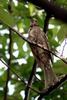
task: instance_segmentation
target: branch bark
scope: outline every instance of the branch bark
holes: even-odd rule
[[[42,48],[42,49],[47,51],[61,60],[65,63],[67,64],[67,61],[64,59],[60,57],[56,54],[50,50],[48,50],[44,47],[41,45],[34,42],[32,42],[28,39],[26,38],[20,33],[13,28],[7,25],[12,31],[16,32],[19,37],[27,42],[27,43],[38,46],[38,47]]]
[[[9,46],[8,50],[9,56],[8,62],[8,65],[11,66],[11,61],[12,51],[11,46],[12,48],[12,31],[9,27],[9,38],[10,40],[8,48]],[[8,83],[10,79],[10,67],[8,67],[7,72],[7,77],[5,86],[4,91],[4,100],[7,100],[8,87]],[[11,4],[12,0],[10,0],[8,6],[9,13],[13,12],[11,10]]]
[[[60,83],[61,85],[66,79],[67,81],[67,74],[65,75],[64,76],[64,77],[59,80],[54,86],[51,86],[45,90],[44,90],[41,92],[39,97],[38,100],[41,100],[44,96],[49,95],[52,91],[53,93],[53,89],[54,91],[59,85],[60,87]]]
[[[42,100],[39,98],[42,98],[46,95],[47,95],[53,91],[54,90],[66,80],[67,80],[67,73],[64,77],[53,86],[50,87],[45,90],[44,90],[41,92],[37,90],[36,90],[33,88],[29,86],[27,86],[38,94],[40,94],[40,95],[38,99],[38,100]],[[25,79],[21,78],[11,67],[11,70],[13,73],[14,74],[20,79],[20,81],[26,85],[28,84],[23,80]],[[0,57],[0,61],[8,68],[9,66],[10,65],[6,64]]]
[[[45,50],[54,55],[60,59],[65,63],[67,64],[67,61],[63,59],[54,53],[52,51],[48,50],[41,45],[34,42],[29,41],[27,38],[26,38],[20,33],[11,27],[7,25],[12,31],[16,32],[19,37],[21,37],[21,39],[22,39],[29,43],[30,44],[35,45],[43,49],[44,50]],[[26,85],[27,85],[19,75],[18,75],[13,71],[11,72],[15,73],[16,76],[19,77],[22,82]],[[31,88],[30,89],[34,90],[36,93],[40,94],[40,92],[39,91],[32,88],[29,86],[27,86]],[[67,74],[66,76],[63,80],[65,81],[67,78]],[[63,82],[60,82],[58,86],[62,83]],[[7,65],[6,65],[6,66],[10,67]],[[0,60],[1,60],[1,59],[0,58]],[[4,62],[3,61],[3,63],[4,63]],[[56,86],[56,88],[57,88],[57,87]],[[52,92],[52,89],[51,90]],[[39,98],[39,100],[40,100],[40,99]]]
[[[32,86],[32,82],[34,78],[34,76],[36,72],[36,64],[37,64],[35,59],[33,66],[30,76],[28,82],[27,86],[25,90],[25,99],[23,100],[29,100],[30,90],[29,86]]]
[[[66,23],[67,23],[67,9],[61,8],[61,7],[57,5],[52,2],[50,2],[47,0],[25,0],[29,2],[30,2],[39,7],[40,7],[46,11],[46,13],[47,13],[51,15],[57,19]]]
[[[10,69],[10,71],[15,75],[17,75],[15,76],[21,80],[18,81],[20,81],[25,85],[27,86],[27,82],[25,82],[25,80],[19,75],[11,68]],[[30,86],[28,86],[29,88],[38,94],[40,94],[40,91],[37,90]],[[8,64],[0,58],[0,60],[8,69],[10,66]]]
[[[47,33],[48,29],[49,21],[51,17],[51,15],[47,13],[46,17],[44,21],[44,32]]]

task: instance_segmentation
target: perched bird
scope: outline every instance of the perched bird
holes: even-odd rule
[[[51,54],[47,51],[46,51],[39,47],[35,45],[31,44],[30,45],[31,49],[34,56],[37,62],[39,67],[41,67],[44,72],[44,76],[45,80],[44,78],[45,89],[46,88],[50,86],[53,85],[57,82],[57,77],[53,71],[53,70],[51,66]],[[47,36],[46,35],[40,27],[38,26],[37,21],[36,19],[32,19],[30,26],[30,28],[28,32],[29,34],[28,38],[31,42],[35,42],[36,44],[40,44],[41,45],[47,49],[49,50],[49,46]]]

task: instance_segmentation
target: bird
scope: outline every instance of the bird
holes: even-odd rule
[[[35,59],[36,59],[38,66],[39,67],[43,70],[44,74],[44,82],[45,88],[49,88],[48,87],[55,84],[58,80],[58,79],[52,68],[51,62],[51,58],[52,58],[50,53],[48,51],[44,50],[41,48],[35,45],[31,44],[29,44]],[[50,50],[48,39],[46,34],[41,27],[39,27],[37,20],[38,19],[32,19],[30,25],[30,27],[28,31],[28,38],[32,44],[32,42],[35,42],[37,44],[43,45],[41,46],[45,48],[47,48],[45,49]]]

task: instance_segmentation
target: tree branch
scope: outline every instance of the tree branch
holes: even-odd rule
[[[67,80],[67,73],[64,77],[53,86],[53,85],[48,88],[45,90],[41,91],[41,92],[29,86],[27,86],[38,94],[40,94],[39,98],[37,99],[40,100],[44,97],[44,96],[49,94],[50,93],[54,90],[61,84],[66,80]],[[20,79],[21,83],[22,81],[26,86],[27,84],[24,80],[24,79],[19,76],[12,68],[11,71],[12,72]],[[6,64],[0,57],[0,61],[8,68],[9,67],[8,64]]]
[[[41,92],[39,97],[38,100],[41,100],[44,96],[49,95],[52,91],[53,93],[53,89],[54,90],[61,84],[66,80],[67,80],[67,74],[65,75],[64,76],[64,77],[59,80],[55,85],[53,85],[46,89]]]
[[[8,51],[9,55],[8,64],[9,66],[11,65],[11,61],[12,51],[11,47],[12,45],[12,31],[9,27],[9,40],[10,38]],[[8,66],[7,73],[7,77],[5,86],[4,91],[4,100],[7,100],[7,96],[8,88],[8,83],[10,79],[10,67],[9,68]],[[11,6],[12,0],[10,0],[8,6],[9,13],[11,14],[12,10],[11,11]]]
[[[35,59],[33,66],[30,76],[28,82],[27,86],[25,90],[25,99],[23,100],[29,100],[30,90],[29,86],[32,86],[32,82],[34,78],[34,76],[36,72],[36,64],[37,64]]]
[[[57,19],[66,23],[67,23],[67,9],[61,8],[61,7],[57,5],[52,2],[50,2],[47,0],[25,0],[32,3],[35,5],[40,7],[46,11],[46,13],[50,14],[51,15]]]
[[[30,44],[35,45],[50,53],[54,55],[60,59],[65,63],[67,64],[67,61],[58,56],[54,53],[52,51],[48,50],[44,47],[41,45],[34,42],[32,42],[26,38],[14,29],[12,27],[8,26],[11,30],[17,33],[18,35],[19,36],[24,40],[28,42]],[[47,89],[51,91],[50,92],[54,90],[56,86],[56,88],[61,84],[61,83],[67,79],[67,75],[62,79],[60,79],[62,80],[56,83],[58,85],[54,86],[52,86]],[[26,85],[28,84],[23,80],[25,79],[23,79],[18,75],[11,69],[11,70],[22,82]],[[41,93],[37,90],[36,90],[33,88],[29,86],[28,87],[37,93],[39,94]],[[0,59],[7,67],[10,67],[6,64]],[[43,97],[44,93],[43,94],[42,92],[40,97]],[[45,92],[45,94],[47,93],[49,92]],[[40,100],[40,99],[39,98],[39,100]]]
[[[52,16],[47,13],[46,17],[44,21],[44,32],[47,33],[48,29],[48,27],[49,21],[51,17]]]
[[[11,29],[15,32],[19,35],[19,36],[30,44],[35,45],[50,53],[54,55],[60,59],[65,63],[67,64],[67,61],[63,59],[51,51],[46,49],[46,48],[41,45],[34,42],[32,42],[24,37],[22,36],[24,35],[22,35],[18,32],[12,28]],[[67,74],[66,76],[56,83],[56,85],[49,87],[45,93],[45,94],[49,92],[46,92],[50,90],[51,93],[55,88],[56,88],[63,82],[67,79]],[[41,97],[45,95],[43,94],[42,92],[40,97],[39,100],[42,100],[40,98],[43,98]]]
[[[10,79],[10,68],[9,66],[7,70],[7,75],[6,84],[4,90],[4,100],[7,100],[7,96],[8,88],[8,83]],[[10,29],[9,30],[10,33],[9,34],[10,41],[9,46],[9,52],[8,50],[10,57],[8,61],[8,65],[10,66],[11,64],[11,54],[12,56],[11,47],[12,42],[11,33],[12,33]]]
[[[21,79],[18,81],[21,81],[23,84],[27,86],[27,82],[25,82],[25,80],[18,75],[12,68],[10,68],[11,72],[15,75],[18,77],[17,78]],[[40,91],[37,90],[30,86],[28,86],[29,88],[38,94],[40,94]],[[5,63],[0,57],[0,61],[8,68],[10,67],[7,63]]]
[[[61,60],[65,63],[67,64],[67,61],[64,59],[60,57],[56,54],[50,50],[46,49],[45,47],[40,44],[36,44],[38,43],[32,41],[32,42],[28,39],[26,38],[20,33],[13,28],[7,25],[12,31],[16,32],[19,37],[24,40],[28,43],[32,45],[35,45],[48,52],[52,54]]]
[[[52,51],[48,50],[41,45],[39,44],[34,43],[36,42],[32,42],[27,39],[20,34],[18,33],[20,32],[18,32],[12,28],[12,30],[18,34],[19,36],[30,44],[35,45],[50,53],[54,55],[60,59],[65,63],[67,64],[67,61],[63,59],[54,53]],[[56,88],[63,82],[67,79],[67,74],[66,76],[56,83],[56,85],[49,87],[46,92],[44,93],[47,94],[49,93],[47,91],[51,90],[49,91],[51,92]],[[43,98],[41,97],[45,95],[42,93],[41,94],[43,95],[41,95],[39,99],[40,100],[40,98]],[[29,86],[28,85],[28,87],[29,87]]]

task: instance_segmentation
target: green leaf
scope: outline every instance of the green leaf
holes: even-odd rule
[[[54,65],[54,68],[55,72],[59,74],[67,74],[67,65],[60,60],[59,60],[55,63],[54,63],[53,67]]]
[[[55,3],[62,6],[66,7],[67,5],[67,0],[55,0]]]
[[[59,41],[63,41],[65,37],[66,39],[67,35],[67,24],[63,24],[62,26],[61,24],[61,27],[59,31],[58,32],[57,36]]]
[[[30,10],[26,7],[25,6],[23,3],[18,2],[18,4],[15,8],[14,6],[14,11],[15,15],[23,17],[27,17],[30,16],[29,11]]]
[[[0,6],[0,18],[1,22],[2,22],[7,25],[12,26],[16,23],[15,22],[12,16],[10,16],[12,15],[8,13],[4,8]]]
[[[0,100],[4,100],[3,99],[4,92],[0,90]]]

